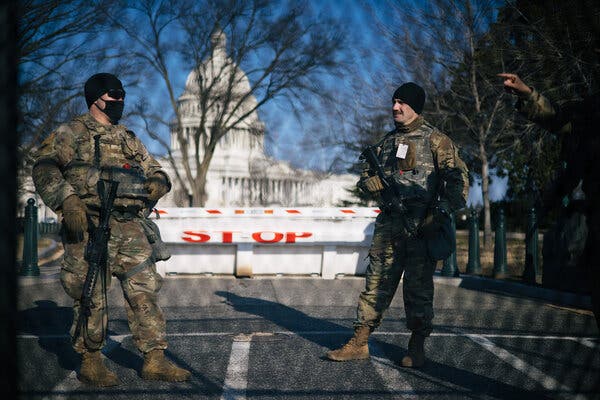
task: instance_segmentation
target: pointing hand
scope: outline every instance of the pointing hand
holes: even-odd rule
[[[518,75],[510,73],[500,73],[496,75],[504,79],[503,84],[505,90],[509,93],[521,96],[525,96],[531,93],[532,89],[528,86],[520,79]]]

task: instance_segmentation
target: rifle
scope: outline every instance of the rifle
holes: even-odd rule
[[[85,258],[88,263],[88,270],[81,294],[79,316],[73,340],[77,340],[83,326],[87,332],[87,321],[91,313],[91,309],[93,305],[92,298],[94,290],[99,276],[101,277],[104,293],[106,290],[106,273],[108,250],[108,242],[110,238],[110,218],[117,192],[119,181],[100,179],[97,185],[99,197],[101,202],[98,226],[91,229],[85,253]],[[83,340],[90,340],[89,336],[86,334]],[[100,343],[104,340],[104,332],[103,334]]]
[[[365,159],[371,168],[377,175],[381,181],[383,188],[380,195],[381,203],[381,208],[385,211],[390,213],[393,212],[399,215],[404,226],[408,234],[412,237],[415,233],[415,230],[409,224],[406,218],[406,207],[402,201],[402,197],[398,191],[395,183],[385,176],[383,169],[375,152],[375,146],[367,146],[365,150],[361,154],[361,158]]]

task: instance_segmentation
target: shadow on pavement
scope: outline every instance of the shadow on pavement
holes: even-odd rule
[[[411,370],[400,367],[398,363],[406,353],[405,348],[378,340],[376,336],[371,336],[370,341],[376,344],[394,364],[393,367],[420,380],[424,380],[442,387],[447,387],[448,391],[444,390],[439,394],[456,394],[460,392],[461,398],[478,398],[483,394],[496,398],[507,399],[551,399],[543,393],[529,392],[522,389],[467,370],[429,360],[424,368],[417,370]],[[332,349],[341,346],[352,335],[349,327],[330,322],[324,319],[313,317],[291,307],[267,300],[257,298],[240,296],[227,291],[217,291],[216,294],[222,297],[237,311],[252,314],[268,320],[285,329],[295,333],[299,336],[320,346]],[[357,368],[364,368],[364,362],[348,362],[349,367],[355,364]],[[314,335],[315,331],[331,332],[331,335]],[[422,394],[431,394],[431,391],[424,390]],[[348,332],[348,336],[340,335],[340,332]],[[420,391],[416,390],[417,396]]]
[[[45,300],[35,301],[36,307],[25,310],[19,312],[17,318],[17,332],[21,335],[31,335],[36,336],[40,348],[46,352],[55,355],[60,368],[67,371],[78,371],[80,366],[80,357],[72,347],[69,331],[73,320],[73,311],[71,307],[58,307],[55,301]],[[99,391],[105,394],[141,394],[204,395],[217,395],[222,392],[222,385],[206,377],[184,361],[166,350],[167,357],[178,365],[192,370],[192,382],[184,383],[188,387],[180,388],[174,387],[164,390],[136,390],[117,388],[95,388],[82,384],[80,388],[74,391],[78,396],[91,395]],[[113,341],[110,337],[116,333],[109,329],[106,343],[103,350],[107,358],[116,364],[135,371],[140,380],[143,361],[141,354],[130,350]],[[29,390],[25,389],[20,394],[35,395],[42,395],[50,392],[45,391]],[[32,363],[31,367],[42,368],[45,362]],[[34,376],[45,371],[34,372]],[[47,360],[47,355],[42,354],[43,358]]]

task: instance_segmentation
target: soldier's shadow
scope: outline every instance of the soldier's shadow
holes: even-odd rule
[[[36,307],[20,311],[17,316],[17,332],[21,335],[31,335],[37,337],[38,343],[41,348],[47,352],[55,355],[61,368],[68,370],[75,370],[79,365],[79,356],[72,348],[70,340],[69,331],[73,318],[73,311],[71,307],[59,307],[54,301],[46,300],[39,300],[35,302]]]
[[[374,346],[383,353],[383,357],[389,361],[389,367],[399,370],[403,373],[413,375],[421,382],[427,382],[423,387],[431,387],[432,383],[442,389],[435,389],[454,395],[463,394],[465,398],[479,398],[482,393],[494,398],[511,399],[531,399],[532,393],[520,388],[470,371],[465,369],[432,360],[428,360],[425,366],[419,369],[407,369],[400,366],[400,361],[406,353],[407,337],[402,336],[402,345],[379,339],[375,334],[369,340],[373,354]],[[320,346],[332,349],[337,348],[344,344],[352,334],[351,325],[341,325],[322,318],[314,317],[291,307],[271,301],[257,298],[240,296],[227,291],[217,291],[214,293],[224,298],[227,303],[237,311],[256,315]],[[458,360],[456,364],[472,365],[470,358],[477,355],[462,355],[462,359]],[[551,399],[543,393],[535,392],[535,399]],[[359,368],[364,368],[364,361],[349,362]],[[420,394],[427,395],[427,388]],[[323,354],[319,359],[326,360]],[[417,396],[420,392],[416,387]]]
[[[352,334],[351,326],[345,326],[312,316],[291,307],[278,303],[262,299],[242,296],[226,291],[216,291],[215,294],[224,298],[226,302],[236,310],[250,314],[254,314],[272,322],[286,330],[294,333],[321,346],[333,349],[338,347],[344,343]]]
[[[69,331],[73,321],[73,312],[72,307],[59,307],[54,301],[46,300],[37,300],[34,308],[27,309],[19,312],[17,318],[17,332],[21,335],[30,335],[36,337],[39,345],[45,352],[54,354],[60,367],[66,370],[78,371],[81,358],[72,347]],[[110,329],[107,333],[107,343],[103,350],[104,354],[112,361],[124,367],[140,371],[143,361],[141,357],[124,348],[110,339],[108,335],[113,334]],[[25,338],[29,341],[34,338]]]

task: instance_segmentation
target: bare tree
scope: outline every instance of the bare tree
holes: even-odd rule
[[[248,125],[249,116],[274,99],[290,98],[290,111],[313,98],[326,98],[325,94],[320,90],[321,74],[339,69],[338,55],[343,47],[340,29],[329,19],[312,16],[307,5],[294,2],[277,3],[277,8],[270,2],[261,0],[201,1],[174,1],[140,0],[128,9],[130,19],[113,18],[113,24],[127,33],[132,54],[145,62],[157,75],[164,86],[171,114],[167,116],[164,109],[156,110],[147,103],[138,107],[137,113],[152,128],[151,133],[165,149],[175,172],[177,185],[190,191],[193,206],[204,206],[207,196],[205,188],[207,173],[217,145],[227,135],[239,130],[258,134],[261,127]],[[194,70],[186,89],[195,99],[179,100],[176,93],[180,65]],[[182,162],[176,162],[168,142],[160,137],[160,126],[174,131]],[[192,130],[183,127],[183,107],[195,107],[197,118]],[[174,67],[174,59],[181,61]]]
[[[78,0],[55,1],[51,0],[25,0],[18,2],[18,30],[17,39],[18,59],[19,123],[18,127],[20,143],[18,155],[20,165],[19,176],[19,187],[23,190],[23,182],[29,175],[31,150],[37,146],[55,127],[85,109],[83,99],[83,83],[88,76],[85,72],[102,64],[105,68],[114,56],[113,68],[118,65],[119,55],[114,53],[110,54],[107,49],[110,43],[102,43],[107,34],[103,8],[112,6],[113,1],[93,2]]]

